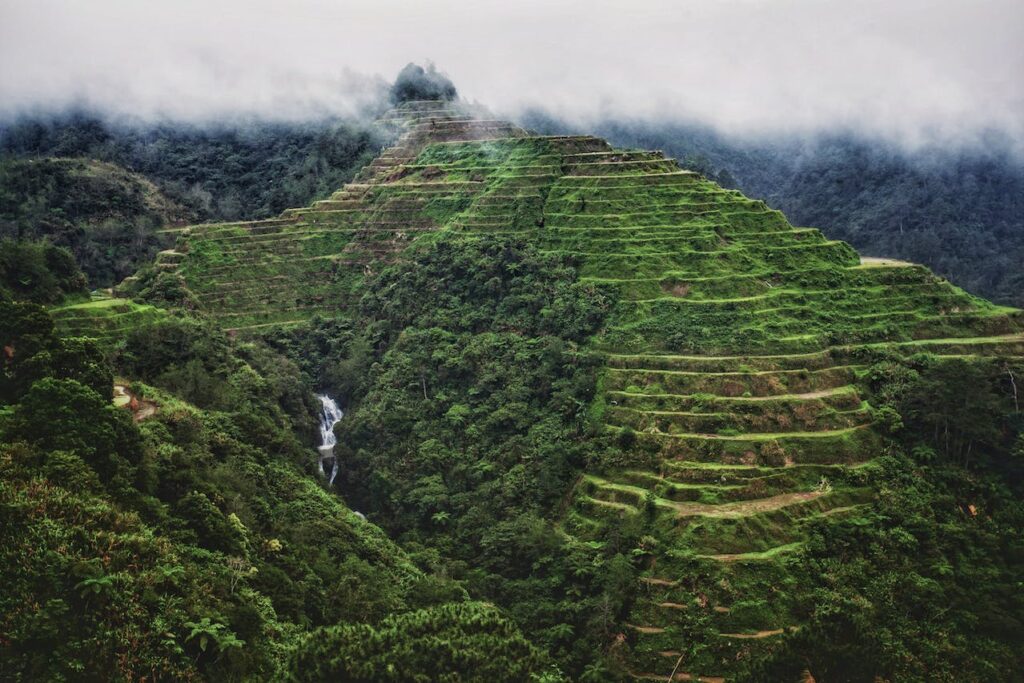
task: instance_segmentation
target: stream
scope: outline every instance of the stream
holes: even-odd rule
[[[321,401],[322,408],[320,419],[320,444],[318,448],[319,455],[318,464],[319,471],[322,476],[328,476],[325,470],[325,463],[329,461],[330,470],[328,484],[332,486],[339,470],[338,461],[334,454],[334,448],[337,442],[333,429],[335,425],[343,417],[343,412],[334,399],[325,394],[318,394],[317,398]]]

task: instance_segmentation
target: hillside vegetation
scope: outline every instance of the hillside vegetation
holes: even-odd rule
[[[143,263],[151,259],[159,249],[161,241],[155,230],[168,224],[181,223],[194,217],[192,213],[168,199],[148,180],[113,164],[87,159],[49,158],[34,160],[0,159],[0,236],[13,239],[46,240],[70,250],[94,287],[109,287],[132,273]]]
[[[851,134],[830,134],[809,138],[737,138],[696,125],[618,121],[603,121],[583,128],[536,112],[524,117],[526,126],[557,134],[582,130],[603,135],[617,145],[659,149],[677,157],[681,164],[782,210],[794,224],[820,227],[831,238],[845,240],[867,255],[886,256],[922,263],[971,292],[1009,305],[1024,306],[1024,198],[1024,162],[1012,153],[1012,145],[1000,139],[907,152],[886,142]]]
[[[0,156],[34,160],[47,157],[82,157],[112,163],[140,174],[156,184],[165,195],[189,210],[196,218],[225,220],[264,218],[332,192],[376,155],[383,142],[376,130],[357,122],[330,120],[301,124],[254,121],[208,126],[111,122],[91,112],[73,112],[61,115],[26,117],[0,126]]]
[[[976,298],[912,262],[860,257],[850,245],[790,224],[782,213],[653,152],[615,148],[596,136],[540,136],[446,100],[407,100],[383,115],[380,126],[395,142],[330,197],[270,218],[166,228],[174,245],[117,290],[124,297],[52,306],[58,330],[99,336],[104,346],[52,333],[48,315],[26,303],[6,304],[18,323],[5,369],[3,490],[18,531],[2,563],[13,587],[1,629],[8,677],[101,675],[221,679],[394,680],[1012,681],[1020,669],[1024,436],[1018,388],[1024,375],[1024,313]],[[336,490],[315,478],[313,387],[342,399]],[[110,406],[110,361],[131,395],[156,407],[147,415]],[[100,514],[83,537],[68,530],[85,513]],[[181,567],[178,584],[158,578],[164,566]],[[55,414],[68,431],[41,428]]]
[[[430,681],[475,657],[521,676],[544,669],[547,660],[494,607],[465,601],[465,591],[451,580],[425,572],[375,526],[363,520],[314,479],[309,456],[313,410],[309,384],[293,364],[259,344],[233,342],[217,330],[192,320],[172,319],[126,333],[123,346],[112,360],[117,371],[133,380],[117,379],[119,392],[132,402],[111,404],[114,381],[108,355],[90,339],[57,337],[44,310],[31,303],[0,301],[6,357],[2,376],[0,522],[3,533],[0,568],[5,588],[0,598],[1,676],[4,680],[283,680],[325,680],[344,668],[357,680],[393,680],[392,645],[373,659],[331,665],[327,658],[307,668],[306,659],[336,638],[354,653],[380,648],[389,631],[401,627],[404,664]]]

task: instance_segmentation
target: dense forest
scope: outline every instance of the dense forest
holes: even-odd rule
[[[371,127],[354,121],[324,120],[308,123],[283,123],[258,121],[204,125],[191,124],[117,123],[96,112],[75,111],[57,115],[19,118],[0,127],[0,155],[26,159],[53,157],[82,157],[116,164],[151,179],[166,195],[194,213],[198,219],[231,220],[265,218],[335,190],[378,153],[382,142]]]
[[[0,237],[15,240],[38,240],[44,238],[71,251],[93,287],[110,287],[136,271],[141,263],[148,262],[167,240],[160,237],[159,229],[195,218],[195,213],[168,199],[147,179],[113,164],[80,158],[8,159],[0,160]]]
[[[262,343],[240,343],[201,321],[180,317],[130,334],[113,350],[92,339],[60,337],[41,305],[5,296],[0,302],[5,359],[0,380],[0,500],[2,598],[0,678],[7,680],[284,680],[432,680],[465,666],[495,680],[522,680],[551,666],[551,660],[492,606],[468,601],[464,584],[432,571],[430,553],[407,553],[316,481],[308,454],[315,426],[312,383],[297,365]],[[154,416],[111,404],[112,390],[119,375],[134,378],[121,388],[136,406],[160,406]],[[48,274],[53,281],[84,281],[65,251]],[[3,292],[19,291],[8,278]]]
[[[733,137],[704,126],[672,123],[606,120],[585,125],[569,123],[537,110],[524,116],[525,125],[546,133],[593,132],[621,146],[663,150],[687,168],[696,170],[725,186],[734,187],[783,211],[794,224],[820,228],[833,238],[847,241],[864,254],[902,259],[924,264],[971,292],[1009,305],[1024,306],[1024,161],[1015,154],[1011,144],[996,137],[977,143],[908,151],[888,142],[851,133],[779,138]]]
[[[595,390],[595,359],[578,345],[606,316],[607,296],[575,281],[573,267],[522,243],[450,238],[422,247],[415,262],[387,268],[366,284],[356,320],[322,322],[244,343],[199,321],[184,316],[132,333],[113,349],[56,334],[44,308],[7,297],[3,302],[5,360],[0,414],[3,515],[3,678],[11,680],[103,680],[112,669],[136,677],[155,672],[178,679],[435,680],[447,671],[461,671],[467,680],[607,680],[613,675],[597,655],[611,639],[644,556],[643,523],[601,544],[579,544],[553,527],[565,489],[583,469],[614,458],[624,443],[594,431],[586,410]],[[861,515],[813,529],[807,547],[786,565],[812,612],[777,654],[736,680],[795,681],[808,669],[825,680],[864,682],[884,671],[888,680],[1005,680],[1018,663],[1024,548],[1020,544],[1024,418],[1007,403],[1007,372],[920,358],[879,360],[868,375],[895,437],[877,466],[878,496]],[[343,421],[344,496],[394,537],[363,521],[314,479],[310,457],[314,385],[331,389],[351,406]],[[118,376],[134,378],[126,388],[135,399],[160,405],[156,416],[140,421],[109,402]],[[82,278],[65,251],[49,276],[75,294]]]

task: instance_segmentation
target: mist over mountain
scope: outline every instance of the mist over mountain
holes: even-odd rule
[[[396,73],[409,63],[432,59],[446,70],[463,95],[507,116],[538,106],[577,122],[632,119],[661,122],[698,121],[734,135],[814,134],[822,131],[853,130],[911,146],[971,142],[991,130],[1005,131],[1019,148],[1024,137],[1021,31],[1024,26],[1024,8],[1013,0],[924,0],[845,2],[841,0],[795,0],[783,3],[746,0],[700,3],[654,0],[640,5],[622,0],[505,3],[485,0],[469,6],[450,0],[419,6],[393,0],[338,3],[309,0],[288,3],[184,0],[170,5],[113,0],[88,5],[61,0],[22,3],[6,0],[0,3],[0,116],[77,106],[151,120],[210,122],[243,116],[282,121],[312,120],[331,115],[357,115],[385,95]]]
[[[233,219],[267,217],[336,189],[380,149],[380,133],[359,119],[332,117],[304,123],[238,119],[217,124],[127,122],[109,118],[93,110],[73,110],[68,112],[19,117],[8,125],[0,125],[0,154],[18,158],[86,157],[114,163],[143,174],[159,184],[166,193],[193,210],[198,218]]]
[[[662,149],[682,164],[722,184],[763,199],[784,211],[795,224],[820,227],[831,237],[846,240],[865,253],[923,263],[969,291],[1012,305],[1024,305],[1024,163],[1006,136],[993,133],[983,140],[949,147],[931,146],[911,151],[881,138],[843,131],[814,135],[732,136],[707,125],[625,119],[584,124],[567,121],[542,110],[530,110],[519,119],[525,127],[548,134],[593,131],[621,146]],[[150,178],[163,192],[200,218],[225,220],[263,218],[327,195],[352,176],[383,144],[379,131],[361,118],[328,117],[300,123],[243,118],[213,123],[124,121],[98,111],[74,111],[21,117],[0,126],[0,154],[15,158],[80,157],[115,163]],[[453,93],[456,85],[431,65],[397,80],[368,111],[381,111],[399,90]]]

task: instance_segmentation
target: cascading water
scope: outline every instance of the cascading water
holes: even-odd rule
[[[319,454],[318,467],[321,475],[327,476],[324,467],[324,462],[331,459],[331,471],[329,477],[329,485],[332,485],[338,472],[338,462],[333,453],[337,440],[333,430],[335,424],[343,417],[343,412],[335,401],[325,394],[317,395],[322,405],[320,420],[321,443],[318,447]]]

